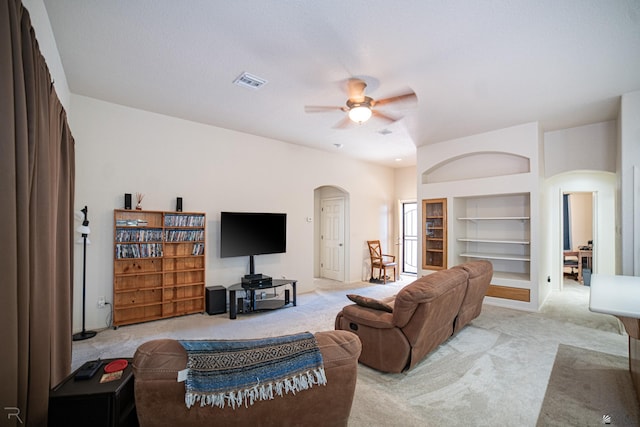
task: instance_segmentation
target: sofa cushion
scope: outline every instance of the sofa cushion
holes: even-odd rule
[[[269,427],[296,426],[347,427],[355,389],[357,374],[357,360],[362,349],[360,340],[357,335],[346,331],[328,331],[314,333],[323,359],[327,382],[326,386],[316,387],[304,393],[288,394],[275,400],[257,401],[251,406],[237,410],[227,407],[197,406],[187,409],[184,399],[185,393],[185,382],[177,382],[177,372],[184,369],[187,364],[187,353],[177,340],[164,339],[146,342],[139,347],[132,363],[134,371],[136,408],[140,426],[169,427],[243,426],[254,425]]]
[[[393,308],[389,305],[382,301],[372,298],[364,296],[353,294],[347,294],[347,297],[358,305],[361,306],[379,310],[391,313],[393,312]]]
[[[438,304],[444,294],[451,292],[458,286],[462,286],[462,289],[455,291],[463,296],[466,291],[468,275],[463,269],[449,269],[440,271],[418,278],[417,280],[406,286],[397,294],[394,304],[393,322],[396,326],[401,328],[405,327],[412,318],[419,305],[424,304]],[[462,298],[460,298],[460,303],[454,309],[456,313],[459,310]]]

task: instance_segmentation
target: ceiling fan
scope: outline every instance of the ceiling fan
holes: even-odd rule
[[[394,122],[402,118],[393,116],[382,112],[374,107],[390,104],[399,101],[415,101],[417,98],[414,92],[377,100],[365,95],[365,90],[367,85],[364,80],[357,78],[350,78],[347,82],[347,92],[349,96],[346,102],[346,106],[305,106],[305,112],[310,113],[322,112],[340,110],[346,112],[347,116],[340,122],[333,127],[344,128],[351,122],[362,124],[374,116],[390,122]]]

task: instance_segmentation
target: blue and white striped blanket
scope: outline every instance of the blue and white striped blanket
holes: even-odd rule
[[[188,357],[185,401],[188,408],[200,401],[200,406],[212,405],[222,408],[228,405],[234,408],[251,405],[258,400],[269,400],[288,393],[294,394],[310,388],[314,385],[327,385],[322,356],[312,333],[303,333],[272,338],[241,340],[201,340],[179,341],[187,351]]]

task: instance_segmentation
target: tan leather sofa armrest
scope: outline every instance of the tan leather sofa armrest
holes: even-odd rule
[[[386,329],[394,327],[393,320],[393,314],[380,310],[364,307],[355,304],[344,307],[342,311],[343,315],[350,320],[359,324],[368,326],[379,329]]]
[[[320,350],[323,355],[324,368],[327,369],[351,364],[360,354],[362,349],[362,345],[360,340],[356,334],[348,331],[327,331],[314,333]]]
[[[187,364],[187,352],[177,340],[169,339],[159,339],[143,343],[136,351],[133,363],[133,368],[136,378],[144,380],[177,380],[177,372],[186,368]]]

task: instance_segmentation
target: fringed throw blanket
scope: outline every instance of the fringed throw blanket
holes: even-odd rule
[[[258,400],[269,400],[287,393],[293,394],[310,388],[314,385],[326,385],[326,380],[322,357],[313,334],[307,332],[298,334],[272,338],[243,340],[205,340],[179,341],[187,352],[188,356],[185,403],[189,408],[199,401],[201,406],[210,405],[222,408],[228,405],[234,408],[242,406],[248,407]]]

